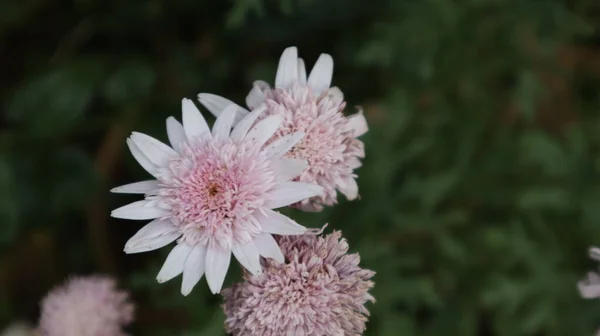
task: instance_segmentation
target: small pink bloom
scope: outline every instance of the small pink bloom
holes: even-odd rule
[[[283,262],[283,256],[271,234],[301,234],[307,229],[281,214],[273,210],[322,193],[322,188],[317,185],[291,181],[306,168],[306,161],[285,157],[286,153],[304,136],[302,132],[291,133],[265,146],[281,124],[281,116],[271,116],[254,123],[263,111],[259,110],[240,118],[234,130],[230,130],[238,114],[237,106],[229,105],[218,117],[211,132],[200,112],[189,99],[182,101],[183,125],[171,117],[167,119],[167,131],[171,147],[147,135],[134,132],[127,142],[134,157],[155,179],[114,188],[112,192],[144,194],[145,199],[114,210],[112,217],[137,220],[153,220],[134,235],[125,245],[125,253],[138,253],[157,249],[177,240],[177,244],[171,251],[157,277],[158,282],[165,282],[183,273],[181,293],[187,296],[205,273],[208,285],[213,293],[219,293],[230,263],[231,253],[249,272],[261,274],[260,255]]]
[[[134,306],[129,301],[129,296],[127,292],[117,290],[115,281],[111,278],[98,276],[72,278],[63,285],[52,290],[43,300],[41,304],[41,318],[39,324],[39,331],[42,336],[122,336],[126,335],[121,329],[133,321]]]
[[[324,188],[324,193],[293,205],[307,211],[320,211],[325,206],[331,206],[337,202],[336,190],[345,195],[351,201],[358,197],[355,169],[361,166],[361,159],[365,156],[363,143],[357,138],[369,130],[362,112],[348,117],[344,116],[343,112],[345,105],[343,93],[336,87],[330,87],[333,71],[333,60],[330,55],[322,54],[307,77],[303,60],[298,57],[296,47],[289,47],[282,53],[278,68],[274,88],[264,81],[256,81],[246,100],[247,106],[252,110],[260,108],[265,110],[264,116],[282,116],[283,122],[271,140],[277,139],[297,131],[303,131],[306,135],[285,157],[307,160],[308,167],[297,177],[298,181],[318,184]],[[211,94],[201,93],[198,100],[217,116],[223,107],[233,103],[227,99]],[[249,114],[248,110],[238,106],[238,116]]]
[[[312,336],[362,335],[369,314],[364,304],[375,299],[367,292],[375,285],[371,280],[375,272],[359,267],[360,258],[358,254],[348,254],[348,244],[338,231],[323,237],[319,237],[314,233],[307,233],[303,235],[280,237],[279,242],[286,259],[286,263],[277,263],[270,260],[264,260],[264,274],[255,276],[246,272],[244,276],[245,281],[223,290],[226,331],[234,335],[261,336],[277,336],[281,335]]]

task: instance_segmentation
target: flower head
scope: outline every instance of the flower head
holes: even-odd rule
[[[280,237],[279,242],[287,261],[283,263],[276,263],[266,259],[264,274],[256,276],[245,273],[245,281],[223,290],[224,302],[223,308],[227,317],[225,323],[226,331],[235,335],[259,335],[263,336],[296,335],[300,336],[359,335],[364,332],[368,314],[365,303],[375,299],[367,292],[375,284],[370,280],[375,272],[358,267],[360,259],[358,254],[348,254],[348,245],[339,232],[335,232],[320,238],[313,233],[296,236]]]
[[[230,264],[231,254],[250,272],[257,274],[261,273],[260,256],[283,261],[283,256],[271,234],[302,234],[306,228],[273,210],[321,193],[321,187],[307,183],[290,181],[305,169],[306,162],[284,156],[304,135],[297,131],[265,146],[265,142],[275,133],[281,122],[281,116],[271,116],[255,123],[262,111],[258,110],[244,117],[230,133],[238,109],[233,105],[229,106],[218,116],[211,133],[200,112],[189,99],[182,101],[183,125],[171,117],[167,119],[167,131],[171,147],[149,136],[134,132],[127,142],[134,157],[156,179],[127,185],[113,189],[112,192],[145,194],[145,199],[114,210],[112,216],[118,218],[141,220],[155,219],[134,235],[125,245],[125,253],[137,253],[157,249],[177,240],[177,244],[171,251],[157,277],[158,282],[165,282],[183,273],[181,293],[187,295],[206,272],[207,283],[214,294],[219,292]]]
[[[298,131],[303,131],[306,135],[285,157],[307,160],[308,167],[297,177],[298,181],[315,183],[325,188],[323,193],[294,205],[306,211],[321,211],[324,205],[331,206],[337,202],[336,190],[340,190],[350,201],[358,197],[358,188],[353,170],[361,166],[361,160],[364,156],[364,144],[356,138],[367,132],[368,128],[364,116],[360,113],[347,117],[342,114],[345,106],[343,93],[336,87],[330,87],[333,70],[333,60],[330,55],[321,54],[307,79],[306,71],[303,60],[298,58],[296,47],[289,47],[282,53],[278,68],[274,88],[264,81],[256,81],[245,101],[250,109],[265,109],[264,117],[274,115],[282,117],[283,121],[271,141]],[[198,100],[217,116],[225,105],[232,104],[229,100],[211,94],[201,93]],[[248,114],[248,110],[238,107],[238,117]]]
[[[111,278],[98,276],[72,278],[63,285],[52,290],[43,300],[41,304],[41,316],[39,324],[39,331],[42,336],[117,336],[124,335],[122,327],[132,322],[133,318],[134,306],[128,300],[129,296],[127,292],[117,290],[115,281]]]

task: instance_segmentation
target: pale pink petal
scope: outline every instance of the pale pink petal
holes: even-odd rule
[[[257,85],[253,85],[253,86],[246,98],[246,105],[251,109],[253,109],[257,107],[265,101],[266,97],[262,89]]]
[[[262,273],[262,269],[260,263],[260,258],[259,251],[253,240],[244,244],[240,244],[234,243],[232,248],[232,252],[235,257],[240,263],[240,264],[250,272],[255,275]]]
[[[131,139],[127,139],[126,142],[133,156],[140,165],[143,168],[152,175],[156,176],[158,169],[158,167],[147,158],[144,154]]]
[[[368,131],[368,126],[365,118],[362,112],[353,115],[349,117],[348,118],[348,129],[352,130],[354,131],[353,135],[356,137],[360,136],[364,134]]]
[[[264,150],[267,154],[276,158],[279,158],[286,154],[287,152],[303,138],[305,134],[302,132],[297,132],[290,134],[286,135],[274,141],[270,144],[266,146]]]
[[[308,78],[307,84],[317,93],[327,90],[330,86],[332,80],[333,72],[333,60],[331,56],[327,54],[321,54],[311,72]]]
[[[234,124],[238,122],[247,115],[249,111],[242,107],[236,104],[230,100],[217,95],[206,93],[198,93],[198,99],[202,105],[204,105],[211,113],[217,117],[222,113],[227,106],[231,105],[235,105],[237,108],[237,115],[236,113]]]
[[[306,228],[300,225],[288,217],[277,212],[272,210],[264,209],[261,211],[257,211],[254,216],[261,224],[263,226],[263,230],[268,233],[282,235],[294,235],[301,234],[306,232]]]
[[[210,133],[209,127],[201,113],[194,103],[189,99],[182,99],[182,121],[184,130],[188,140],[199,136],[203,134]]]
[[[159,236],[146,240],[139,244],[134,247],[124,250],[125,253],[130,254],[146,252],[158,249],[163,247],[169,244],[174,241],[182,235],[178,232],[173,232],[163,235]]]
[[[156,278],[159,283],[163,283],[168,281],[174,278],[183,272],[184,266],[187,259],[193,247],[187,244],[179,243],[173,248],[167,257],[165,261]]]
[[[590,279],[584,279],[586,280],[579,281],[577,285],[579,291],[582,298],[589,299],[596,298],[600,298],[600,282],[594,281],[590,281]]]
[[[270,233],[263,233],[255,238],[255,243],[258,249],[260,255],[266,258],[271,258],[280,263],[284,263],[284,257],[279,246],[275,240]]]
[[[595,247],[591,247],[588,252],[591,259],[598,261],[600,261],[600,248]]]
[[[307,75],[306,71],[305,64],[302,58],[298,58],[298,81],[302,84],[306,84],[307,80]]]
[[[143,220],[154,219],[168,214],[168,211],[164,209],[157,206],[155,202],[143,200],[144,201],[137,201],[121,207],[116,209],[111,212],[111,216],[115,218],[138,220]]]
[[[236,114],[237,108],[235,105],[229,105],[221,112],[217,118],[213,127],[212,134],[214,139],[220,141],[226,140],[229,136],[234,120]]]
[[[199,282],[203,275],[205,270],[205,264],[207,251],[207,247],[204,245],[196,245],[192,250],[189,255],[185,263],[183,274],[183,278],[182,282],[181,291],[182,295],[186,296],[190,294],[195,285]]]
[[[255,144],[256,146],[261,147],[265,144],[267,140],[271,138],[277,130],[282,121],[281,117],[276,115],[272,115],[265,118],[256,124],[247,134],[244,139]]]
[[[266,91],[271,89],[270,84],[265,81],[261,80],[257,80],[253,82],[253,86],[258,86],[262,91]]]
[[[171,145],[176,152],[181,152],[181,148],[182,144],[186,142],[186,134],[182,124],[173,117],[169,117],[166,121],[166,125],[169,141]]]
[[[340,105],[344,100],[344,95],[342,91],[337,87],[332,87],[327,90],[327,94],[331,102],[336,105]]]
[[[275,82],[275,88],[288,88],[298,80],[298,62],[297,47],[290,47],[285,49],[280,59],[277,70]]]
[[[266,107],[262,106],[257,109],[253,110],[250,114],[243,118],[234,128],[231,133],[230,138],[235,141],[241,141],[246,135],[249,130],[255,122],[258,117],[265,111]]]
[[[130,138],[136,145],[152,163],[159,167],[165,166],[170,158],[177,155],[177,154],[172,148],[165,144],[145,134],[137,132],[133,132]]]
[[[302,182],[293,182],[290,181],[286,182],[282,182],[270,192],[270,199],[265,203],[265,207],[272,209],[278,208],[301,201],[308,198],[320,195],[325,190],[320,186]]]
[[[146,241],[154,240],[156,238],[163,236],[169,235],[172,233],[177,232],[177,229],[171,224],[169,220],[165,220],[157,219],[147,224],[143,227],[126,242],[124,249],[126,253],[128,250],[132,250],[138,247],[138,246],[145,245]]]
[[[299,176],[304,170],[308,168],[308,163],[306,160],[287,158],[281,158],[273,162],[273,168],[279,177],[283,181],[288,181],[293,179]]]
[[[231,255],[231,251],[225,251],[219,248],[211,248],[209,247],[207,251],[206,258],[206,279],[209,287],[212,293],[216,294],[220,292],[230,263]]]
[[[357,198],[358,196],[358,186],[354,178],[355,177],[349,176],[345,176],[347,177],[339,178],[337,186],[341,193],[345,195],[348,200],[353,200]]]
[[[132,183],[114,188],[109,191],[116,193],[142,194],[145,194],[156,190],[159,186],[157,180],[149,180],[147,181],[143,181]]]

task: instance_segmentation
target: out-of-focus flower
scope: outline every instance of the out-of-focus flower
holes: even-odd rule
[[[577,286],[581,296],[587,299],[600,298],[600,275],[596,272],[589,272],[586,278],[578,282]],[[589,254],[590,258],[596,261],[600,261],[600,249],[596,247],[589,248]]]
[[[15,322],[4,329],[0,334],[0,336],[37,336],[38,334],[36,330],[32,326],[27,323],[23,322]]]
[[[255,123],[262,111],[259,109],[245,116],[231,132],[237,108],[232,105],[220,113],[211,132],[200,112],[191,100],[184,99],[182,103],[183,125],[171,117],[167,119],[167,131],[171,147],[145,134],[133,133],[127,142],[134,157],[156,180],[138,182],[113,189],[112,192],[145,194],[145,199],[114,210],[112,216],[118,218],[141,220],[155,219],[134,235],[125,245],[125,253],[138,253],[157,249],[177,240],[177,244],[171,251],[157,277],[158,282],[165,282],[183,273],[181,294],[188,295],[204,274],[212,293],[220,292],[232,255],[253,275],[261,272],[260,255],[283,262],[283,256],[271,234],[302,234],[306,229],[287,217],[273,210],[322,193],[322,188],[317,185],[291,181],[306,168],[306,161],[283,157],[303,136],[302,132],[291,133],[265,146],[266,141],[280,128],[281,116],[271,116]]]
[[[355,169],[361,166],[361,158],[365,156],[363,143],[357,138],[369,130],[362,112],[347,117],[342,113],[345,106],[343,93],[336,87],[330,87],[333,71],[333,58],[325,53],[320,56],[308,77],[307,76],[303,60],[297,56],[297,47],[290,47],[284,51],[279,62],[274,88],[264,81],[256,81],[245,102],[251,110],[259,108],[266,110],[264,116],[277,115],[283,117],[283,122],[271,141],[298,131],[303,131],[307,135],[285,156],[308,161],[308,166],[296,180],[318,184],[324,187],[324,193],[293,205],[306,211],[321,211],[324,205],[331,206],[337,202],[336,188],[351,201],[358,197]],[[223,107],[233,103],[228,100],[212,94],[202,93],[198,96],[200,102],[214,114],[218,116]],[[238,119],[250,112],[238,106]]]
[[[286,263],[277,263],[266,259],[264,263],[265,269],[262,275],[254,276],[246,272],[243,281],[223,290],[226,331],[235,335],[257,335],[266,336],[295,335],[299,336],[310,335],[319,336],[360,335],[364,332],[368,314],[364,304],[375,299],[367,292],[375,284],[370,280],[375,272],[359,267],[359,254],[348,254],[348,244],[338,231],[320,238],[314,233],[310,232],[303,235],[280,237],[279,243],[286,258]]]
[[[111,278],[100,276],[90,276],[88,277],[78,277],[68,280],[65,284],[54,289],[44,298],[41,304],[41,316],[39,324],[39,333],[43,336],[117,336],[126,335],[121,329],[133,321],[134,305],[130,303],[128,292],[117,290],[115,281]]]

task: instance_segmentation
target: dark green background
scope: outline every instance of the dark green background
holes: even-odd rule
[[[218,93],[242,103],[255,78],[273,82],[278,58],[285,47],[295,45],[310,66],[322,51],[333,55],[335,61],[334,84],[343,90],[350,106],[363,105],[371,130],[365,137],[367,158],[358,173],[361,199],[314,214],[290,213],[306,226],[342,229],[353,251],[360,251],[363,266],[377,271],[367,335],[395,336],[456,335],[591,335],[600,324],[600,302],[579,299],[575,283],[596,265],[587,259],[587,247],[600,242],[600,4],[597,0],[552,1],[536,0],[306,0],[302,1],[100,0],[0,0],[0,326],[16,319],[37,320],[39,298],[69,274],[109,273],[118,276],[122,287],[132,290],[139,307],[137,320],[130,330],[135,335],[223,335],[219,296],[211,296],[203,279],[187,299],[179,294],[180,278],[160,286],[154,279],[169,249],[127,257],[121,252],[125,242],[143,223],[110,219],[110,210],[137,198],[107,192],[113,186],[148,178],[124,147],[125,136],[134,129],[166,140],[165,119],[171,115],[180,116],[181,99],[202,92]],[[239,267],[234,267],[225,283],[239,279]]]

